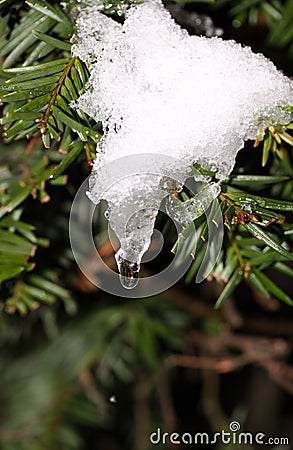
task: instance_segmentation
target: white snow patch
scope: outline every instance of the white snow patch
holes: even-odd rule
[[[76,42],[73,46],[73,52],[88,64],[91,74],[85,93],[78,99],[75,106],[103,124],[104,136],[97,147],[97,157],[94,164],[89,197],[97,204],[102,197],[108,201],[110,208],[110,221],[115,228],[121,228],[121,213],[119,219],[117,213],[124,205],[134,203],[137,188],[139,187],[139,206],[152,207],[149,198],[157,197],[153,204],[155,210],[163,194],[155,194],[154,184],[158,185],[158,176],[154,177],[154,182],[148,182],[139,176],[124,183],[122,192],[119,182],[107,193],[102,195],[95,182],[102,172],[104,164],[124,156],[154,153],[171,156],[182,160],[191,167],[195,163],[201,164],[204,168],[216,171],[218,179],[223,179],[232,171],[237,153],[248,139],[253,139],[269,125],[275,122],[289,122],[290,118],[278,106],[293,104],[292,82],[261,54],[254,54],[249,47],[243,47],[235,42],[214,38],[191,36],[177,25],[159,0],[148,0],[141,4],[132,6],[126,13],[126,19],[122,25],[99,12],[95,5],[81,8],[77,23]],[[145,238],[141,246],[131,253],[126,250],[127,244],[121,244],[123,257],[139,263],[143,252],[147,249],[154,221],[154,214],[151,214],[148,231],[144,230]],[[141,240],[141,232],[135,239],[135,229],[128,231],[126,242]],[[161,166],[162,176],[168,174],[168,166]],[[188,175],[187,171],[182,182]]]

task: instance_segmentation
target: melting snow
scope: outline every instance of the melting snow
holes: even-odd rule
[[[97,147],[97,154],[90,182],[89,198],[96,204],[103,198],[109,203],[109,220],[121,243],[121,247],[116,258],[122,273],[130,278],[136,276],[143,253],[147,250],[160,202],[170,189],[162,189],[161,181],[164,177],[171,178],[168,162],[159,164],[161,174],[145,176],[141,174],[119,181],[106,192],[101,191],[100,179],[103,175],[103,167],[118,158],[135,154],[142,155],[153,153],[176,158],[183,161],[188,169],[174,178],[183,184],[195,162],[216,172],[219,180],[225,178],[232,171],[237,153],[248,139],[253,139],[274,122],[287,122],[291,119],[278,106],[293,103],[292,82],[279,71],[268,59],[233,41],[225,41],[216,37],[211,38],[191,36],[176,24],[159,0],[148,0],[141,4],[134,5],[127,10],[124,23],[120,24],[102,14],[94,4],[80,9],[73,52],[88,64],[91,74],[86,90],[74,105],[103,124],[104,136]],[[218,195],[219,189],[212,188],[208,200]],[[134,203],[140,210],[129,220]],[[121,269],[125,260],[132,264]]]

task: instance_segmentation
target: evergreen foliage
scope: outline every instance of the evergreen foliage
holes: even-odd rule
[[[100,127],[81,111],[72,109],[70,105],[84,90],[88,77],[88,71],[84,63],[70,53],[74,30],[74,24],[69,15],[57,1],[52,4],[42,0],[31,3],[14,4],[2,18],[2,33],[0,55],[2,59],[0,97],[3,104],[2,122],[4,145],[13,142],[27,140],[26,155],[30,154],[32,148],[40,146],[37,136],[41,136],[44,148],[39,150],[38,159],[34,148],[32,157],[25,158],[31,175],[24,177],[18,174],[14,177],[15,168],[3,165],[2,190],[1,227],[3,227],[3,241],[8,243],[14,233],[14,228],[7,229],[7,216],[20,218],[20,207],[29,195],[38,193],[41,202],[46,201],[45,183],[66,183],[62,173],[84,152],[89,164],[94,156],[95,146],[101,135]],[[227,248],[230,252],[225,251],[213,275],[228,283],[216,305],[221,304],[239,283],[244,275],[270,297],[271,293],[287,303],[291,303],[290,298],[268,282],[262,271],[271,265],[282,272],[287,261],[293,260],[290,251],[291,240],[290,225],[290,215],[293,205],[288,199],[292,198],[292,159],[290,151],[293,141],[290,131],[293,125],[276,124],[266,131],[265,137],[257,140],[254,146],[262,145],[262,166],[266,166],[263,175],[260,167],[256,168],[260,175],[232,175],[224,185],[220,200],[227,227]],[[19,238],[23,249],[21,254],[15,254],[13,246],[1,247],[2,262],[0,278],[4,281],[32,268],[32,249],[27,241],[41,245],[36,237],[24,235],[25,231],[31,225],[18,223]],[[266,11],[266,17],[278,9],[280,17],[275,13],[275,19],[285,17],[273,28],[273,17],[267,22],[272,27],[271,36],[283,24],[282,30],[287,29],[288,24],[282,22],[290,17],[292,7],[277,2],[273,4],[261,2],[261,8],[256,11]],[[188,281],[195,274],[204,253],[204,221],[200,218],[197,229],[202,231],[197,234],[191,253],[197,253],[197,257],[188,275]],[[251,15],[260,2],[238,2],[236,7],[232,3],[230,13],[242,20]],[[249,251],[243,249],[243,238],[249,234],[254,236],[254,242],[250,242]],[[46,149],[50,148],[54,158],[61,159],[57,165],[46,157]],[[7,11],[8,2],[2,2],[1,9]],[[233,264],[228,257],[234,248]],[[226,3],[220,1],[214,6],[219,8]],[[282,42],[285,46],[290,41],[289,37]],[[251,149],[246,153],[252,159]],[[231,277],[237,269],[239,275]],[[240,250],[236,241],[241,241]],[[185,247],[190,250],[190,242]],[[44,295],[37,300],[43,301]],[[225,276],[221,275],[223,267]]]
[[[64,9],[63,2],[42,0],[23,1],[0,0],[0,88],[2,140],[0,146],[0,251],[1,346],[10,345],[10,353],[4,351],[0,369],[3,373],[1,402],[0,449],[8,450],[82,449],[83,439],[75,424],[88,429],[97,426],[106,427],[115,419],[107,398],[114,384],[123,391],[123,385],[134,387],[137,376],[142,390],[146,376],[154,377],[150,389],[160,385],[162,369],[160,363],[172,352],[184,352],[184,338],[193,320],[209,329],[208,334],[220,335],[226,325],[222,313],[196,301],[197,311],[180,300],[168,300],[168,293],[144,303],[101,304],[89,314],[83,310],[80,323],[75,319],[63,329],[55,316],[59,314],[67,321],[69,316],[75,313],[80,293],[76,288],[78,277],[68,241],[68,213],[78,183],[89,174],[97,143],[102,135],[101,127],[85,114],[69,106],[83,91],[89,76],[88,68],[76,57],[71,55],[71,46],[74,40],[74,23],[69,12],[74,4],[73,0]],[[253,143],[249,143],[242,152],[233,173],[223,184],[219,200],[225,223],[225,238],[221,256],[211,276],[221,287],[217,300],[212,300],[219,309],[244,280],[267,301],[277,299],[289,306],[293,304],[290,294],[278,284],[278,272],[292,283],[293,198],[292,125],[278,123],[271,127]],[[238,28],[246,25],[257,26],[261,19],[267,28],[267,45],[282,51],[288,59],[293,57],[293,3],[289,0],[227,0],[203,1],[187,0],[183,3],[204,5],[212,14],[218,11],[229,14]],[[192,284],[204,255],[207,226],[205,215],[195,220],[196,234],[185,240],[185,256],[196,255],[184,282]],[[45,334],[50,339],[18,360],[17,342],[28,335],[35,325],[43,343]],[[109,2],[103,0],[106,13],[120,16],[121,1]],[[97,241],[103,242],[105,224],[97,232]],[[186,190],[179,195],[182,201],[188,200],[190,193]],[[18,373],[25,367],[22,379]],[[222,347],[229,351],[229,342]],[[46,361],[51,361],[50,371]],[[91,291],[87,284],[83,289]]]

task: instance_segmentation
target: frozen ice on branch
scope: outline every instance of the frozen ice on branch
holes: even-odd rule
[[[149,244],[159,203],[170,190],[159,189],[160,178],[158,174],[145,176],[141,175],[117,182],[108,192],[101,193],[99,179],[105,165],[124,156],[154,153],[174,157],[185,162],[190,169],[176,178],[183,184],[195,163],[215,172],[220,181],[232,171],[237,153],[248,139],[254,139],[274,122],[288,123],[291,119],[279,106],[293,103],[292,82],[261,54],[254,54],[251,49],[231,41],[214,38],[191,36],[177,25],[159,0],[147,0],[143,3],[133,2],[132,6],[125,9],[125,20],[122,25],[100,12],[96,2],[80,8],[73,52],[88,64],[91,74],[86,90],[77,101],[76,106],[103,124],[104,136],[97,148],[97,155],[91,176],[89,197],[96,204],[103,198],[109,203],[109,219],[122,245],[117,256],[118,265],[127,260],[138,271],[140,261]],[[168,165],[161,164],[161,177],[169,178]],[[130,218],[128,211],[133,203],[140,210]],[[218,189],[211,189],[210,200],[218,194]],[[130,279],[132,271],[122,270]]]

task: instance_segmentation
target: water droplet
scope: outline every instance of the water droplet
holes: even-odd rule
[[[119,254],[117,258],[117,263],[120,276],[120,282],[122,286],[126,289],[132,289],[136,287],[139,281],[139,273],[140,265],[137,263],[128,261],[123,258],[122,258]]]
[[[245,211],[249,213],[252,213],[252,205],[249,203],[245,203],[242,205],[242,209]]]
[[[138,274],[136,274],[136,277],[128,277],[120,275],[120,282],[122,286],[126,289],[133,289],[137,286],[139,279]]]
[[[109,398],[109,402],[112,403],[117,403],[116,395],[113,395]]]

